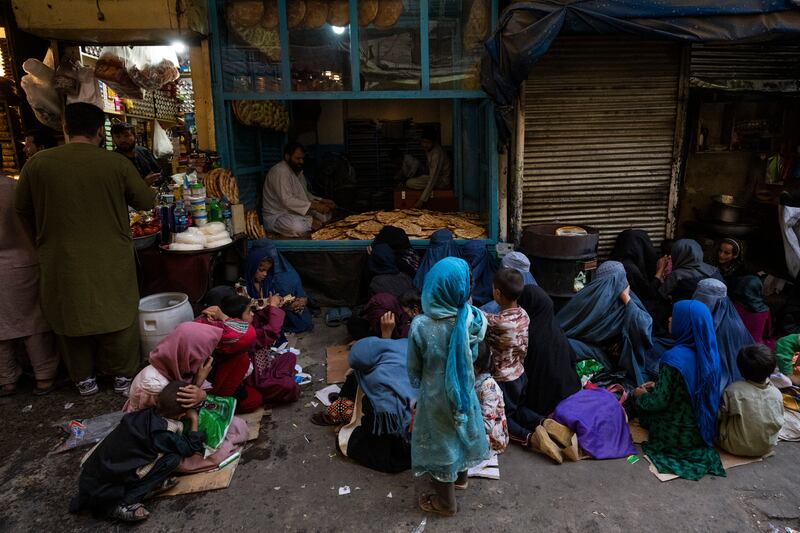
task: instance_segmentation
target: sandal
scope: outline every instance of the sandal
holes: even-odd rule
[[[464,484],[454,483],[454,488],[458,490],[465,490],[467,489],[469,485],[469,481],[468,480],[463,483]]]
[[[309,419],[313,424],[321,426],[335,426],[340,424],[331,419],[327,413],[323,412],[317,412]]]
[[[457,512],[457,509],[451,510],[440,509],[434,505],[433,500],[434,494],[430,494],[428,495],[424,495],[419,499],[418,503],[420,508],[424,511],[429,513],[438,514],[442,516],[449,517],[455,516]]]
[[[120,520],[126,522],[139,522],[147,519],[150,515],[149,511],[140,503],[129,505],[120,504],[110,511],[109,516],[111,518]]]
[[[155,488],[145,496],[145,500],[154,498],[163,493],[168,491],[178,485],[178,479],[175,477],[170,477],[163,481],[160,485]]]
[[[37,386],[33,389],[32,394],[35,396],[43,396],[47,395],[53,391],[55,390],[55,384],[51,384],[51,385],[47,387],[41,388]]]
[[[341,325],[340,308],[333,308],[328,311],[325,316],[325,320],[326,326],[331,327],[337,327]]]

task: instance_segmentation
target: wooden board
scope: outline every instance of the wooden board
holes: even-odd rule
[[[196,493],[227,488],[230,484],[239,461],[238,458],[231,463],[220,469],[177,477],[178,481],[177,485],[168,491],[159,495],[161,497],[175,496],[185,494]]]
[[[264,408],[260,408],[252,413],[236,415],[247,423],[249,435],[248,436],[248,442],[255,440],[259,437],[260,432],[261,420],[265,413]]]
[[[345,380],[345,376],[349,368],[348,362],[349,348],[344,344],[339,346],[331,346],[326,348],[327,358],[327,381],[329,384],[338,383],[343,383]]]

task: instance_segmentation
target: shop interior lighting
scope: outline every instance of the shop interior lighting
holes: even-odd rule
[[[345,33],[346,29],[346,27],[336,26],[331,26],[331,30],[334,34],[339,35],[341,35]]]
[[[174,41],[171,45],[172,49],[178,54],[180,54],[186,51],[186,44],[181,41]]]

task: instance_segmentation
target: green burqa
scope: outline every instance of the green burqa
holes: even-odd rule
[[[85,143],[71,143],[37,153],[23,167],[16,191],[16,210],[34,231],[41,272],[40,285],[42,307],[47,320],[56,334],[73,337],[110,333],[130,327],[137,317],[139,297],[133,243],[129,227],[128,206],[142,211],[154,206],[154,193],[145,183],[132,163],[122,155]]]

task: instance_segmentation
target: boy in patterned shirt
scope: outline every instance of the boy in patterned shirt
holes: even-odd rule
[[[493,375],[503,393],[506,415],[511,439],[523,445],[529,445],[530,435],[541,422],[541,417],[525,406],[528,380],[523,365],[527,353],[528,343],[529,318],[525,310],[518,306],[517,301],[523,292],[524,284],[522,276],[516,269],[503,268],[495,274],[493,282],[493,296],[501,310],[499,314],[487,314],[488,327],[486,337],[495,369]]]

